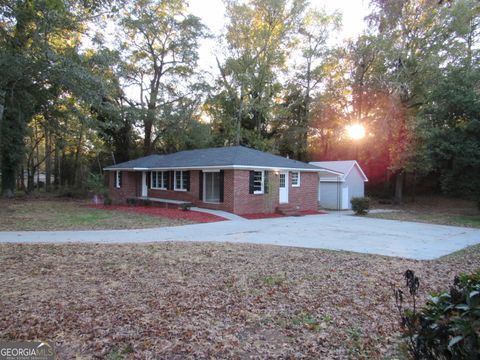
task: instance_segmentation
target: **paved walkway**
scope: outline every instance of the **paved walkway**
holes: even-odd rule
[[[238,220],[152,229],[132,230],[78,231],[33,232],[0,232],[0,242],[51,243],[81,242],[88,243],[140,243],[162,241],[203,241],[264,244],[349,251],[419,259],[434,259],[472,245],[480,243],[480,230],[448,226],[366,218],[337,214],[333,214],[256,220]]]

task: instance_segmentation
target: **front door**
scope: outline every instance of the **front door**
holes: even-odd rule
[[[279,203],[288,203],[289,200],[288,195],[289,184],[288,181],[288,171],[286,172],[280,172],[279,175]]]
[[[142,179],[141,196],[143,197],[147,197],[148,195],[147,178],[147,172],[142,172]]]

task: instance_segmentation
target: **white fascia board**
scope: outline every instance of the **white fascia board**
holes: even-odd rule
[[[181,170],[201,170],[205,169],[224,170],[232,170],[236,169],[241,170],[261,170],[284,171],[289,171],[312,172],[321,172],[325,169],[317,168],[319,169],[290,168],[280,167],[258,166],[231,165],[227,166],[200,166],[180,167],[140,168],[104,168],[105,171],[152,171]]]
[[[360,172],[363,178],[364,182],[368,182],[368,179],[360,166],[356,160],[354,160],[354,162],[350,168],[345,175],[346,178],[350,173],[354,167],[358,167],[357,168]]]
[[[321,177],[320,180],[320,182],[345,182],[345,179],[332,177]]]

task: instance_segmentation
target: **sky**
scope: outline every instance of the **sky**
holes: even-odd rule
[[[368,15],[368,0],[310,0],[311,7],[320,8],[325,8],[329,13],[338,10],[342,15],[342,30],[338,35],[338,41],[357,36],[364,28],[363,18]],[[189,8],[191,13],[201,18],[203,22],[210,30],[213,35],[221,35],[225,26],[225,7],[222,0],[189,0]],[[200,51],[200,60],[199,64],[202,69],[207,70],[216,74],[215,52],[218,51],[216,39],[202,40]]]

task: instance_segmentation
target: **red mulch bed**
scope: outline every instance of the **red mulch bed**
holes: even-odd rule
[[[155,207],[155,206],[147,207],[149,206],[138,206],[116,205],[85,205],[88,207],[105,210],[116,211],[121,211],[162,217],[174,219],[182,219],[200,223],[205,223],[223,221],[228,219],[219,216],[207,213],[189,210],[190,211],[184,211],[177,209]]]
[[[286,216],[281,214],[275,213],[252,213],[248,214],[244,214],[240,215],[242,217],[251,220],[261,219],[285,217]],[[300,215],[302,216],[307,215],[313,215],[328,214],[325,212],[318,211],[312,210],[303,210],[305,211],[300,211]]]

